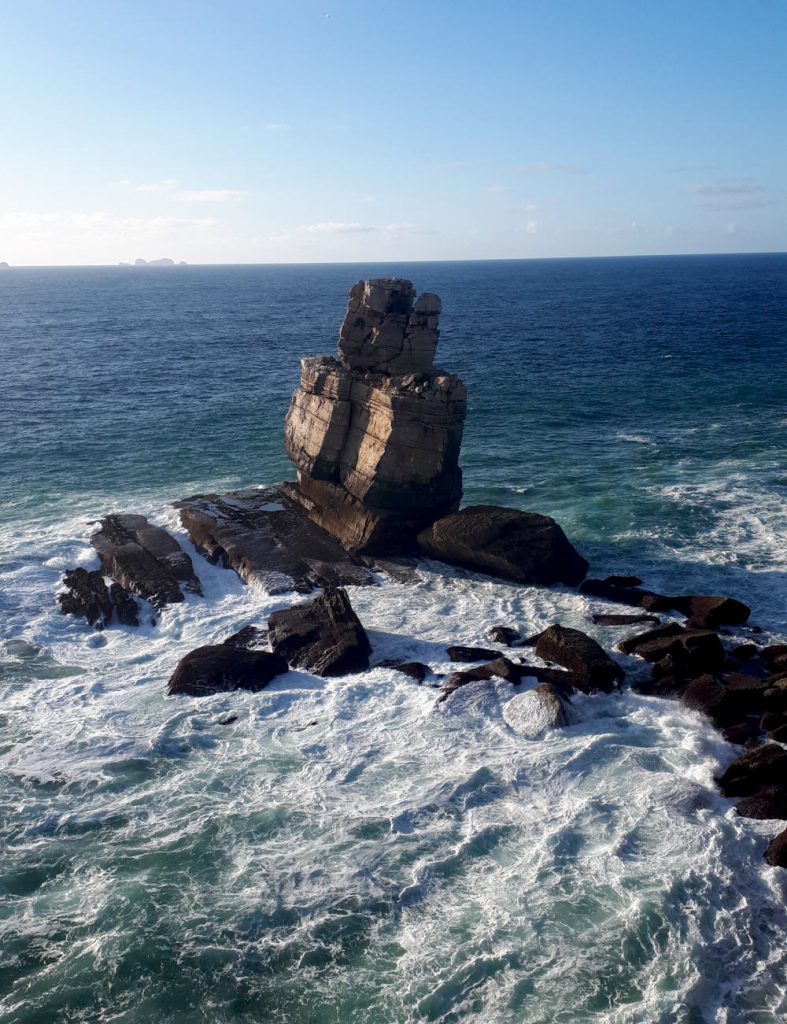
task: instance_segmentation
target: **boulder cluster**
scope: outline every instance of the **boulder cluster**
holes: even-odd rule
[[[379,279],[357,283],[351,290],[336,356],[307,357],[285,421],[285,448],[297,471],[297,481],[272,488],[196,495],[176,503],[183,526],[199,553],[270,594],[321,591],[315,599],[273,613],[264,627],[250,624],[221,643],[201,646],[182,659],[168,682],[168,693],[201,697],[234,689],[259,690],[291,668],[328,678],[367,670],[374,651],[344,587],[376,584],[380,570],[404,582],[414,574],[415,556],[425,556],[521,584],[570,586],[595,603],[629,606],[630,611],[590,610],[593,624],[607,628],[649,627],[619,640],[612,655],[583,631],[556,623],[526,639],[512,625],[495,625],[487,632],[491,646],[451,645],[445,653],[456,669],[442,677],[428,665],[414,661],[387,665],[418,682],[439,688],[437,704],[463,702],[460,693],[469,683],[502,680],[516,686],[529,677],[540,684],[510,699],[503,717],[514,733],[530,739],[570,722],[572,695],[617,691],[631,669],[639,693],[674,699],[704,715],[744,752],[717,780],[724,795],[738,799],[737,812],[745,817],[787,819],[787,646],[730,642],[730,630],[745,629],[751,609],[729,596],[658,594],[632,575],[587,579],[588,565],[553,519],[536,513],[485,505],[459,508],[463,483],[459,457],[468,397],[461,379],[435,367],[441,299],[429,292],[417,297],[409,280]],[[173,537],[138,514],[107,515],[90,538],[102,568],[69,570],[58,598],[63,613],[83,616],[91,626],[137,625],[147,605],[151,624],[163,609],[203,590],[190,558]],[[768,863],[787,867],[787,828],[768,846]]]

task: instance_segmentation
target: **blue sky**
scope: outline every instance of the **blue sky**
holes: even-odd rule
[[[164,256],[193,263],[502,258],[787,250],[787,2],[783,0],[453,0],[391,3],[349,0],[188,0],[0,0],[0,259],[15,264],[109,263]]]

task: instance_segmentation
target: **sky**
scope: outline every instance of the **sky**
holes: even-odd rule
[[[513,258],[787,250],[787,0],[315,0],[0,0],[0,260],[15,265],[104,264],[164,257],[196,263],[330,262]]]

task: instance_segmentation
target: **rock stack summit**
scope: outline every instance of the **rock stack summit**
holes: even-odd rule
[[[462,475],[458,462],[467,404],[466,388],[459,378],[434,366],[441,303],[439,297],[427,292],[417,298],[411,281],[396,279],[374,279],[356,284],[350,291],[347,314],[340,331],[337,357],[319,356],[302,359],[300,385],[293,396],[285,422],[285,449],[297,468],[298,485],[286,485],[289,496],[304,507],[312,521],[336,537],[347,550],[368,554],[404,551],[414,547],[418,533],[442,517],[457,510],[462,496]]]

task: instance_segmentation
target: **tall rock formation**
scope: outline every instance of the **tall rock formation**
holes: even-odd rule
[[[300,387],[295,392],[285,421],[285,449],[298,470],[298,485],[289,485],[289,495],[300,502],[314,521],[335,536],[348,550],[364,553],[397,553],[413,548],[418,532],[459,506],[463,488],[458,460],[466,411],[466,388],[460,379],[434,367],[441,302],[437,296],[426,292],[417,299],[411,282],[397,279],[376,279],[356,284],[350,291],[347,313],[339,336],[338,357],[319,356],[302,359]]]

